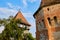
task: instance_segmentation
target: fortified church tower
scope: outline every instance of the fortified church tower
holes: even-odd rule
[[[41,2],[40,6],[36,12],[35,12],[33,16],[34,16],[36,23],[36,40],[60,40],[60,0],[41,0]]]

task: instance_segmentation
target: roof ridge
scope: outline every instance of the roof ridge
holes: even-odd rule
[[[41,0],[41,6],[40,4],[41,7],[44,6],[52,4],[60,3],[60,0]]]
[[[21,19],[23,24],[30,26],[31,26],[26,19],[22,14],[21,11],[18,11],[18,12],[15,17],[17,19],[21,18],[19,19]]]

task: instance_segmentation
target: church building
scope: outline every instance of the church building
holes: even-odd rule
[[[18,12],[14,18],[17,20],[17,19],[21,20],[21,23],[19,24],[18,25],[19,28],[25,28],[23,27],[28,28],[23,32],[25,33],[29,33],[29,30],[31,25],[30,25],[22,14],[21,11],[18,11]]]
[[[41,0],[41,2],[40,6],[36,12],[35,12],[33,16],[34,16],[36,24],[36,40],[60,40],[60,0]]]

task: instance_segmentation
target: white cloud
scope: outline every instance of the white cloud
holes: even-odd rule
[[[25,7],[29,5],[28,4],[27,2],[31,2],[32,3],[38,1],[36,0],[24,0],[22,1]]]
[[[30,0],[31,3],[38,1],[36,0]]]
[[[32,32],[33,37],[36,37],[35,33],[36,31],[35,20],[34,22],[33,14],[31,13],[22,13],[31,25],[30,30],[31,34]]]
[[[33,14],[31,13],[21,13],[27,18],[33,18]]]
[[[25,6],[27,6],[27,0],[23,0],[24,7]]]
[[[11,3],[7,3],[7,4],[10,8],[14,8],[14,5],[13,7]]]
[[[11,9],[7,8],[4,8],[0,7],[0,15],[2,12],[2,14],[10,16],[8,15],[12,15],[15,16],[18,11],[18,10]],[[33,14],[31,13],[26,13],[22,12],[22,13],[26,18],[30,18],[33,19]]]
[[[15,15],[17,12],[17,10],[5,8],[0,8],[0,14],[4,14],[2,15],[3,17],[1,18],[5,18],[6,17],[7,18],[11,15]]]
[[[16,5],[12,5],[14,4],[8,2],[7,4],[9,8],[14,9],[20,9],[20,6]]]
[[[23,15],[31,25],[30,31],[35,38],[35,25],[33,17],[33,14],[31,13],[26,13],[22,12]],[[1,15],[0,16],[0,17],[3,16],[1,17],[7,18],[11,15],[15,16],[18,11],[13,9],[3,8],[0,7],[0,14],[3,14]]]

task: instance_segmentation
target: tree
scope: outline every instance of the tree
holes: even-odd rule
[[[24,35],[24,37],[25,35],[24,40],[35,40],[33,37],[31,33],[26,34]]]
[[[25,32],[26,28],[19,28],[17,24],[20,24],[21,20],[19,19],[15,20],[11,15],[9,18],[10,19],[6,19],[0,20],[0,24],[4,25],[5,28],[3,32],[2,33],[1,35],[0,33],[0,40],[12,40],[10,39],[17,40],[26,40],[24,39],[29,40],[34,40],[31,34],[29,33],[30,34],[26,34],[26,39],[25,37],[24,30]]]
[[[25,28],[18,28],[17,22],[18,23],[19,22],[20,24],[20,21],[18,20],[16,20],[12,17],[8,18],[10,19],[4,19],[0,21],[0,24],[3,24],[5,27],[4,31],[3,31],[1,35],[0,33],[0,40],[11,40],[11,38],[14,38],[14,40],[18,40],[22,40],[23,37],[22,36],[24,29]],[[22,39],[20,39],[20,38],[21,38]]]

